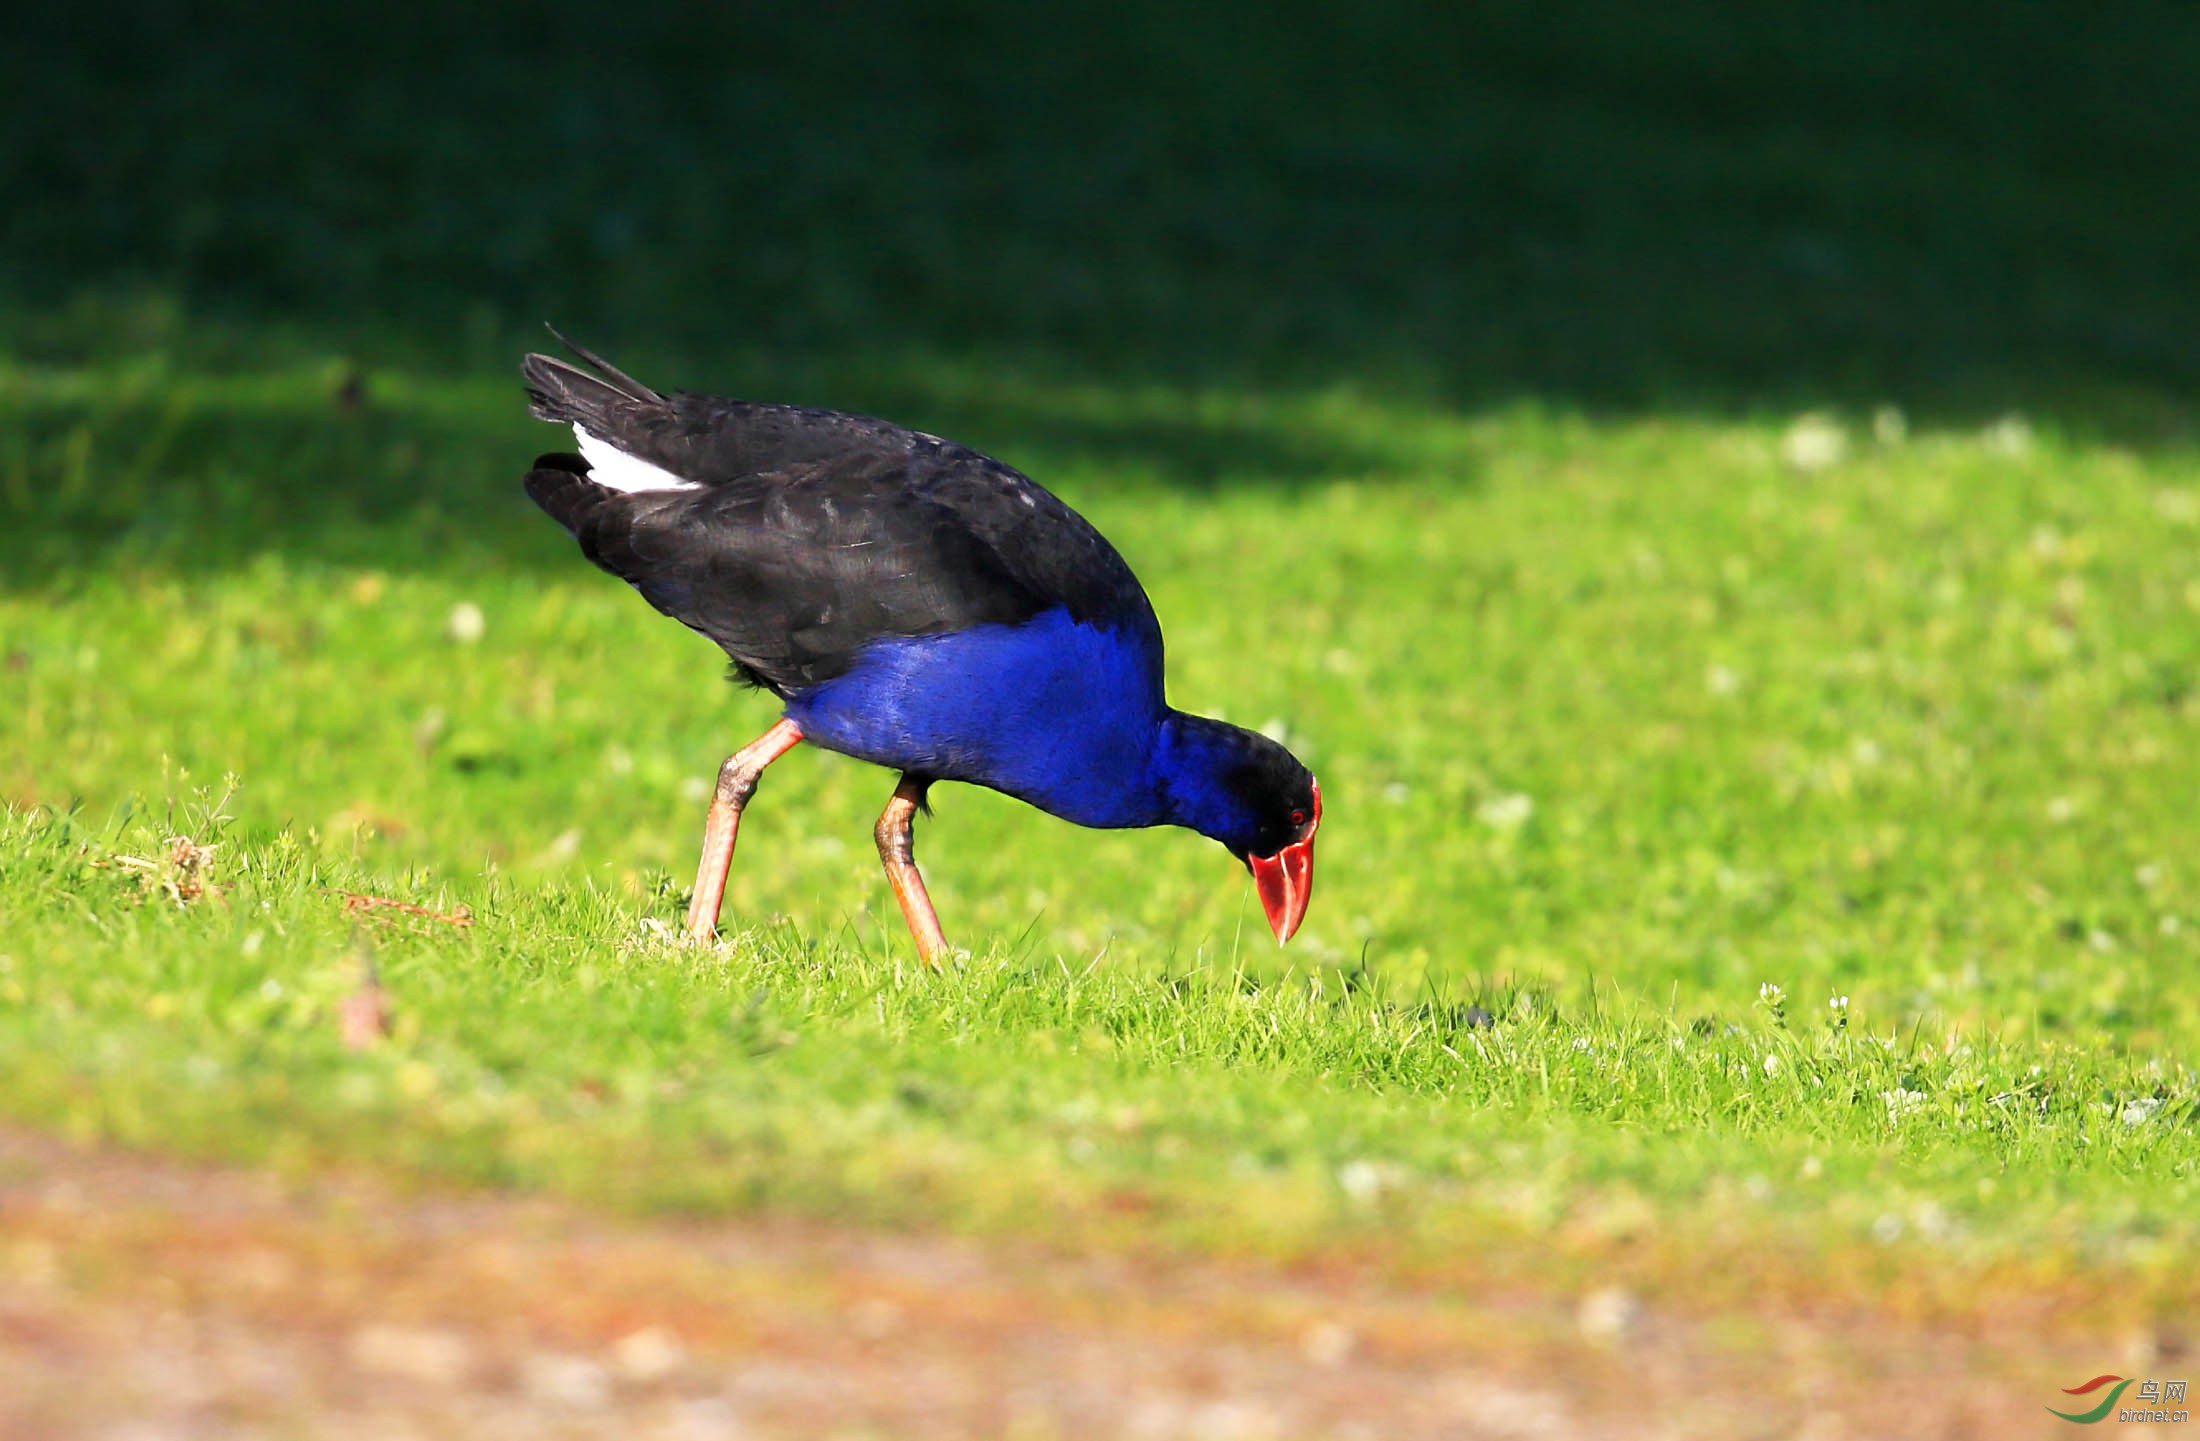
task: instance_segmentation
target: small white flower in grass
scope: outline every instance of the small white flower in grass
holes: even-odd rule
[[[1774,1009],[1784,1006],[1786,997],[1783,988],[1776,983],[1768,982],[1760,983],[1759,994],[1759,1002]]]
[[[1729,696],[1734,694],[1740,689],[1741,679],[1738,673],[1725,665],[1713,664],[1705,670],[1705,687],[1712,695]]]
[[[1846,432],[1838,422],[1823,414],[1811,413],[1798,417],[1790,426],[1783,437],[1780,448],[1781,459],[1791,468],[1806,474],[1825,471],[1841,463],[1847,454],[1848,440]]]
[[[2151,1119],[2164,1103],[2160,1097],[2141,1097],[2128,1102],[2122,1111],[2122,1121],[2127,1126],[2138,1126]]]
[[[469,601],[463,601],[454,605],[448,616],[446,629],[450,639],[457,643],[469,645],[478,642],[485,633],[485,616],[480,607]]]
[[[2021,413],[2011,412],[1998,419],[1981,432],[1981,444],[1990,452],[2013,458],[2020,458],[2030,453],[2034,442],[2034,433],[2029,421]]]
[[[1898,1087],[1881,1093],[1890,1124],[1897,1123],[1902,1117],[1926,1104],[1929,1098],[1925,1092]]]
[[[2058,796],[2049,800],[2045,808],[2046,815],[2049,820],[2058,824],[2068,822],[2076,813],[2076,804],[2070,797]]]
[[[1776,1053],[1767,1053],[1763,1059],[1763,1070],[1768,1077],[1776,1076],[1781,1068],[1781,1057]]]
[[[1494,797],[1479,806],[1476,813],[1478,820],[1495,830],[1504,831],[1518,830],[1532,818],[1535,808],[1533,799],[1526,794],[1514,792]]]
[[[1347,1163],[1338,1170],[1338,1183],[1348,1198],[1356,1204],[1367,1205],[1379,1200],[1385,1191],[1393,1187],[1395,1180],[1393,1169],[1372,1160],[1358,1159]]]
[[[1945,1241],[1953,1237],[1957,1228],[1944,1208],[1932,1201],[1924,1201],[1914,1207],[1910,1219],[1919,1235],[1930,1241]]]
[[[2158,863],[2144,863],[2135,868],[2134,877],[2137,883],[2143,888],[2151,889],[2160,883],[2162,871]]]

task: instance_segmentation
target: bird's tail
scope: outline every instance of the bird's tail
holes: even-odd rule
[[[529,353],[521,364],[532,415],[541,420],[576,425],[597,435],[617,435],[627,428],[623,422],[634,415],[637,408],[657,409],[668,405],[666,398],[555,330],[545,327],[568,351],[590,369],[584,370],[563,359],[539,353]]]

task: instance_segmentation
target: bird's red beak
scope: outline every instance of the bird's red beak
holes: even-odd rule
[[[1301,837],[1270,857],[1248,856],[1248,861],[1263,908],[1280,945],[1288,942],[1302,923],[1310,899],[1313,875],[1313,845],[1321,814],[1318,782],[1313,788],[1313,812]]]

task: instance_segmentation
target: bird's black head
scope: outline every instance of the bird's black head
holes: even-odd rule
[[[1157,776],[1169,805],[1171,819],[1220,842],[1250,869],[1278,943],[1288,940],[1303,919],[1311,891],[1313,840],[1322,809],[1315,777],[1284,746],[1256,732],[1202,717],[1175,715],[1166,727],[1156,758]]]

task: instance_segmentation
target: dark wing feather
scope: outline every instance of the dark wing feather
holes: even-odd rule
[[[931,442],[938,454],[918,457],[855,453],[793,465],[702,489],[627,493],[600,486],[560,464],[541,465],[528,478],[529,493],[573,533],[589,560],[634,585],[655,607],[718,642],[747,679],[787,696],[843,673],[866,644],[879,638],[952,632],[983,624],[1015,624],[1057,606],[1090,623],[1129,628],[1148,637],[1157,687],[1161,657],[1159,629],[1143,591],[1111,545],[1068,507],[1020,475],[972,452]]]
[[[577,425],[620,450],[690,482],[713,484],[858,452],[901,453],[919,436],[915,432],[869,417],[797,406],[750,402],[680,391],[659,394],[560,334],[558,338],[595,374],[549,354],[531,353],[521,362],[532,414],[540,420]]]
[[[645,386],[594,352],[574,341],[552,326],[545,325],[550,334],[574,356],[626,396],[637,401],[662,403],[665,397],[649,387]]]
[[[865,416],[649,389],[577,346],[594,376],[549,356],[530,355],[523,366],[537,417],[579,425],[615,447],[698,485],[688,489],[626,493],[592,482],[579,456],[544,456],[526,481],[530,495],[573,534],[590,560],[633,584],[657,608],[717,641],[749,679],[787,695],[845,672],[866,643],[884,637],[946,633],[984,624],[1013,624],[1059,606],[1086,623],[1131,629],[1146,640],[1159,693],[1160,633],[1145,593],[1112,545],[1071,508],[1012,468],[958,445]]]

